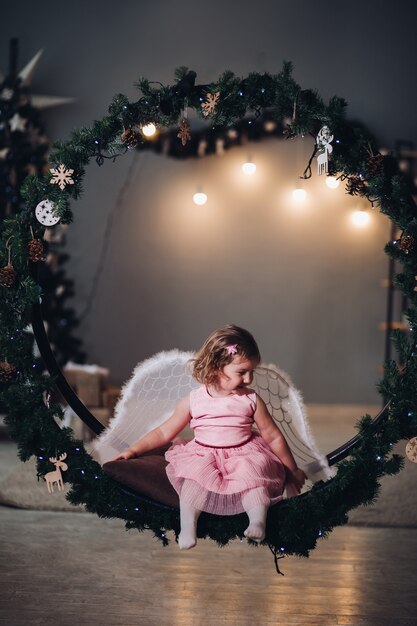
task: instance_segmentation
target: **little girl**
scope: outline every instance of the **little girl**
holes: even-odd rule
[[[213,331],[193,360],[193,376],[202,385],[180,401],[173,413],[163,424],[140,439],[130,448],[117,456],[114,460],[131,458],[168,443],[189,423],[196,436],[191,441],[177,439],[165,455],[168,465],[166,469],[168,478],[179,495],[181,529],[178,540],[181,549],[195,547],[198,516],[204,511],[218,515],[233,515],[246,511],[250,523],[243,534],[258,543],[264,539],[268,507],[282,499],[285,485],[292,494],[299,493],[306,479],[304,472],[297,465],[284,437],[270,415],[264,402],[256,392],[249,387],[253,379],[254,370],[260,363],[259,349],[252,335],[247,331],[234,325],[228,325]],[[251,429],[254,423],[259,431]]]

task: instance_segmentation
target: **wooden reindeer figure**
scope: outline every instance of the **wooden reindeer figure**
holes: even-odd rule
[[[54,493],[54,483],[58,484],[57,485],[58,491],[63,490],[64,486],[61,471],[66,471],[68,468],[67,464],[62,461],[67,457],[67,453],[62,453],[57,460],[55,457],[50,457],[49,461],[55,465],[55,470],[45,474],[44,478],[47,483],[48,493]]]

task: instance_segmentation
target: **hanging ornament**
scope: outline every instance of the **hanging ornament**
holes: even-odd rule
[[[317,136],[316,144],[318,149],[322,152],[317,156],[318,172],[319,175],[323,174],[328,172],[328,165],[329,155],[332,153],[333,149],[331,142],[333,139],[333,135],[329,127],[325,125],[320,130]]]
[[[0,383],[8,383],[12,381],[15,376],[17,369],[14,365],[9,363],[6,361],[0,361]]]
[[[10,239],[6,242],[6,246],[8,250],[8,261],[6,266],[0,269],[0,286],[4,287],[9,288],[16,282],[17,274],[11,262],[11,248],[9,244]]]
[[[181,139],[181,142],[184,147],[190,139],[191,141],[190,126],[188,120],[184,117],[181,121],[178,134],[177,133],[177,137]]]
[[[44,475],[44,478],[47,484],[48,493],[54,493],[54,485],[56,484],[59,492],[64,489],[64,485],[61,470],[65,472],[68,468],[67,464],[63,462],[67,455],[66,453],[62,453],[58,459],[54,457],[50,457],[49,460],[55,466],[55,470],[51,471]]]
[[[412,235],[402,235],[398,243],[398,247],[403,253],[408,254],[416,249],[417,242]]]
[[[377,176],[383,173],[384,167],[384,156],[378,152],[375,156],[371,151],[367,160],[366,167],[367,171],[371,177],[373,176]]]
[[[206,101],[202,102],[201,105],[202,110],[205,117],[211,114],[215,114],[218,102],[220,98],[220,92],[213,93],[208,93],[206,97]]]
[[[120,137],[121,141],[130,149],[135,148],[141,140],[141,133],[131,128],[124,130]]]
[[[54,226],[60,221],[60,217],[55,213],[55,208],[53,202],[47,199],[45,199],[38,204],[35,209],[35,214],[37,219],[42,225],[47,226]]]
[[[32,238],[28,243],[28,257],[31,262],[37,262],[45,260],[45,255],[43,241],[34,237],[33,229],[30,226]]]
[[[58,168],[50,168],[50,171],[53,176],[50,182],[52,184],[58,184],[61,190],[65,189],[66,185],[73,185],[75,180],[71,177],[74,171],[73,169],[69,169],[62,163],[56,167]]]
[[[358,176],[353,176],[348,179],[346,186],[346,192],[350,195],[359,195],[361,196],[366,194],[366,186],[362,178]]]
[[[290,124],[286,124],[286,125],[283,131],[283,135],[285,139],[291,139],[297,136],[297,133]]]
[[[8,288],[12,286],[16,280],[17,274],[14,268],[10,262],[4,267],[0,269],[0,285]]]
[[[409,460],[415,463],[417,463],[417,437],[412,437],[414,438],[410,439],[406,445],[405,452],[406,455]]]
[[[417,284],[414,288],[414,291],[417,292]],[[413,277],[415,278],[415,281],[417,281],[417,276]]]

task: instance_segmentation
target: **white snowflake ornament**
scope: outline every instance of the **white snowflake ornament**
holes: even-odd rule
[[[64,164],[60,164],[57,168],[51,168],[50,171],[53,176],[51,180],[51,184],[58,184],[61,190],[64,190],[66,185],[73,185],[74,181],[71,177],[75,170],[71,169],[67,169]]]
[[[54,204],[49,200],[45,199],[38,204],[35,209],[35,214],[38,221],[44,226],[54,226],[59,222],[60,218],[55,212],[54,208]]]
[[[317,156],[318,174],[320,175],[328,172],[328,163],[329,155],[332,153],[333,149],[331,142],[333,139],[333,135],[329,127],[325,125],[320,130],[317,136],[316,144],[318,148],[322,152]]]

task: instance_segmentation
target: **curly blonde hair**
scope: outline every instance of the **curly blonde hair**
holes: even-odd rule
[[[192,374],[195,379],[202,384],[216,384],[221,370],[227,365],[233,361],[234,355],[256,360],[260,362],[261,358],[258,346],[252,334],[246,330],[235,325],[230,324],[217,329],[211,333],[192,361]],[[229,351],[228,348],[233,348],[233,352]]]

